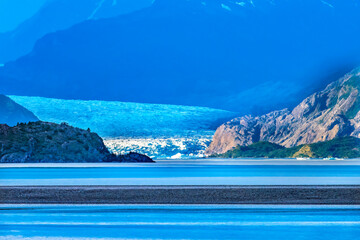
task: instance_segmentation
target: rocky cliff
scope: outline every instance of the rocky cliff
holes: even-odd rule
[[[38,121],[39,119],[31,112],[25,108],[15,102],[8,97],[0,94],[0,124],[6,124],[10,126],[14,126],[18,123],[25,123],[31,121]]]
[[[291,111],[287,109],[276,111],[260,116],[245,116],[237,118],[223,124],[217,129],[212,142],[206,152],[208,155],[224,153],[233,148],[239,145],[245,146],[260,141],[267,141],[289,147],[329,140],[339,137],[348,136],[360,137],[360,67],[349,73],[342,78],[330,84],[323,90],[313,94],[304,100]]]
[[[37,121],[39,122],[31,122],[27,124],[19,124],[13,127],[4,124],[0,124],[0,162],[4,163],[27,162],[108,162],[112,161],[125,162],[152,162],[152,160],[144,155],[133,153],[126,155],[117,156],[109,152],[105,146],[102,139],[97,134],[90,131],[72,127],[67,124],[59,124]]]

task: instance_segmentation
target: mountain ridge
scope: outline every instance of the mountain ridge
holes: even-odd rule
[[[47,34],[63,30],[85,21],[103,18],[115,17],[115,16],[132,12],[151,5],[152,0],[120,1],[119,2],[111,0],[78,0],[74,1],[64,0],[49,0],[43,5],[37,13],[19,25],[14,30],[0,34],[0,47],[3,49],[0,53],[0,63],[4,64],[10,61],[14,61],[18,58],[28,54],[34,46],[36,41]]]
[[[145,9],[112,18],[82,22],[65,30],[49,34],[39,40],[31,53],[0,68],[0,80],[5,83],[0,87],[5,94],[49,97],[53,98],[90,100],[92,99],[204,106],[242,112],[246,114],[251,113],[257,107],[262,114],[270,109],[287,107],[312,92],[318,83],[312,81],[321,65],[328,67],[329,61],[340,62],[345,59],[353,62],[353,56],[360,56],[360,50],[355,37],[346,38],[346,44],[341,44],[349,33],[360,32],[359,26],[353,23],[360,17],[354,14],[356,8],[338,1],[338,7],[334,10],[318,1],[284,1],[276,5],[269,4],[248,8],[244,12],[244,7],[236,5],[230,11],[223,8],[219,1],[210,1],[216,3],[216,7],[204,6],[199,2],[179,0],[186,7],[179,9],[164,1],[157,1],[151,6]],[[230,1],[221,1],[230,6]],[[306,52],[300,49],[313,49]],[[306,39],[302,36],[314,36]],[[18,89],[19,84],[24,88]]]

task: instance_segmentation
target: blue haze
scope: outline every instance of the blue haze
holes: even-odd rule
[[[244,113],[261,113],[271,110],[292,106],[327,83],[336,79],[360,63],[360,47],[358,43],[360,31],[359,1],[345,0],[322,1],[318,0],[276,0],[272,1],[262,0],[245,1],[241,4],[226,0],[156,0],[150,7],[127,14],[105,19],[97,19],[83,22],[65,30],[46,35],[37,42],[31,53],[12,62],[8,62],[0,70],[1,92],[7,94],[41,96],[68,99],[114,100],[150,103],[180,104],[212,107]]]
[[[0,33],[11,31],[24,21],[33,16],[43,5],[47,0],[0,0]]]
[[[33,48],[37,40],[41,38],[47,34],[66,29],[74,25],[84,21],[112,17],[131,12],[144,8],[152,4],[152,0],[138,0],[134,1],[130,0],[75,0],[20,0],[11,1],[5,0],[0,1],[0,25],[7,26],[14,25],[16,18],[24,20],[17,24],[16,28],[10,29],[6,32],[0,34],[0,64],[15,60],[20,57],[29,53]],[[31,11],[33,14],[31,17]]]

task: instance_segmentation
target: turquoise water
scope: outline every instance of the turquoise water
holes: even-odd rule
[[[0,168],[0,179],[45,179],[68,178],[158,178],[181,177],[282,177],[284,176],[293,177],[360,177],[360,166],[272,166],[251,166],[237,165],[215,166],[200,166],[198,165],[185,167],[181,166],[156,166],[155,163],[153,167],[124,167],[80,168],[17,168]]]
[[[343,206],[339,207],[323,206],[226,206],[171,206],[167,205],[145,206],[140,205],[136,206],[46,206],[42,205],[38,206],[4,206],[0,206],[0,240],[7,239],[59,239],[63,240],[108,239],[241,239],[262,240],[266,239],[289,240],[298,240],[309,239],[313,240],[328,239],[337,240],[358,239],[360,235],[360,206]]]
[[[33,167],[20,167],[24,165],[11,165],[14,167],[6,167],[10,165],[1,165],[0,170],[0,185],[267,185],[271,184],[278,185],[317,184],[321,185],[328,184],[360,184],[360,168],[359,161],[346,161],[328,162],[324,161],[310,162],[288,161],[269,161],[265,162],[255,161],[224,161],[220,162],[202,161],[197,161],[177,163],[161,162],[151,164],[118,164],[112,165],[102,164],[77,164],[73,165],[55,164],[50,164],[44,165],[40,164],[30,165]]]

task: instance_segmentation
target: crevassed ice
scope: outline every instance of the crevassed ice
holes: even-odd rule
[[[102,137],[106,139],[105,142],[111,151],[118,153],[125,153],[131,151],[135,151],[149,155],[158,158],[169,158],[175,155],[183,157],[198,157],[202,155],[206,147],[210,142],[215,130],[217,126],[230,119],[234,116],[233,112],[204,107],[158,104],[151,104],[111,101],[99,101],[67,100],[38,97],[8,96],[13,100],[33,112],[40,120],[45,121],[59,123],[66,122],[70,125],[84,129],[90,128],[92,132],[96,132]]]
[[[145,154],[155,159],[183,159],[200,158],[204,157],[205,150],[211,142],[212,135],[206,135],[204,136],[195,136],[190,138],[186,137],[152,138],[105,138],[104,142],[109,149],[111,151],[117,154],[124,154],[133,151],[140,153]]]

